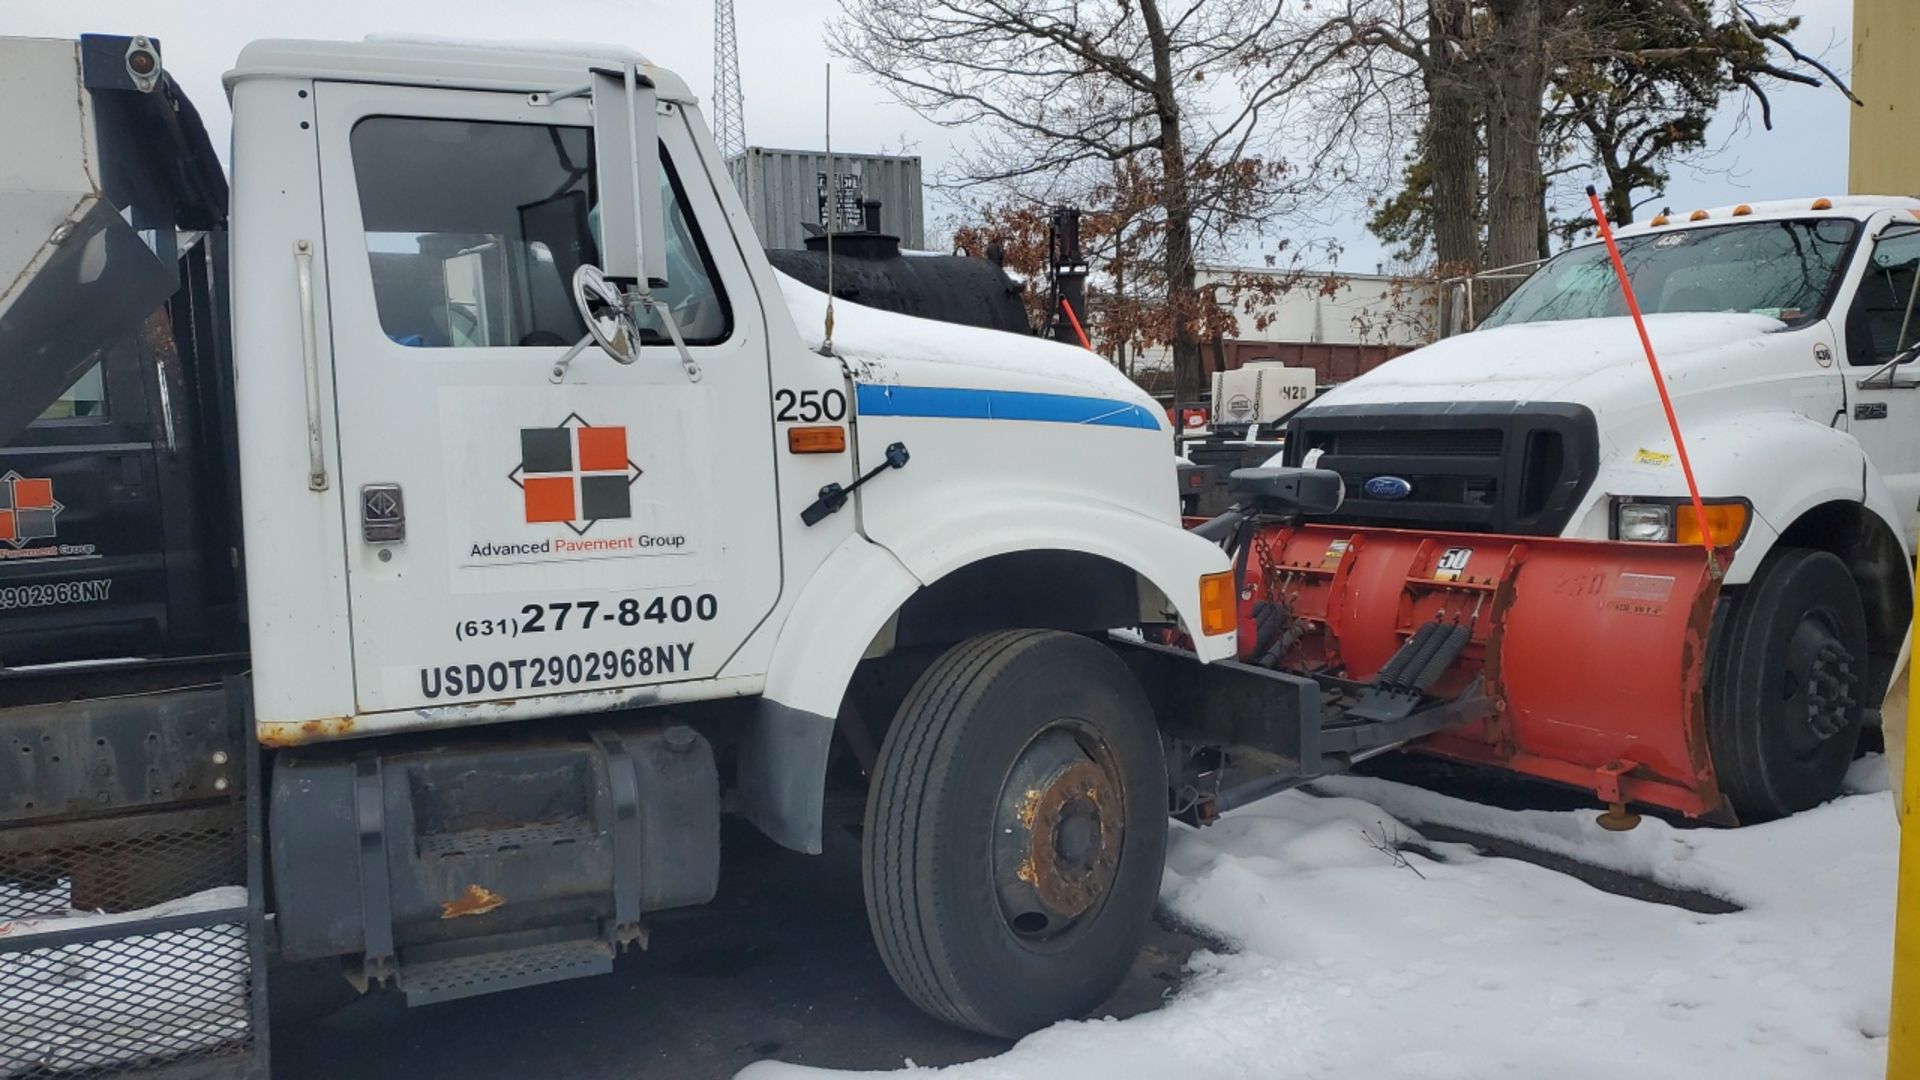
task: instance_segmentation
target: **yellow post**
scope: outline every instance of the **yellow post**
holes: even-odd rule
[[[1888,735],[1888,751],[1897,766],[1903,758],[1905,767],[1894,771],[1894,788],[1900,815],[1900,854],[1894,952],[1892,1003],[1889,1032],[1888,1080],[1920,1080],[1920,706],[1909,693],[1912,644],[1910,640],[1908,662],[1903,664],[1883,715]]]
[[[1920,49],[1920,5],[1910,0],[1854,0],[1852,86],[1865,105],[1851,110],[1850,189],[1855,194],[1899,195],[1920,193],[1920,142],[1912,135],[1920,126],[1920,97],[1915,94],[1914,56]]]

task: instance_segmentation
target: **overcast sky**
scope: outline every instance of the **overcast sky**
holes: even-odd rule
[[[680,73],[704,100],[712,94],[712,27],[709,0],[190,0],[0,0],[0,33],[69,37],[84,32],[154,35],[162,39],[165,64],[197,102],[223,154],[228,122],[219,79],[246,41],[264,37],[358,38],[369,33],[422,33],[509,39],[599,40],[631,46]],[[1715,148],[1705,171],[1677,170],[1666,202],[1678,209],[1755,199],[1844,191],[1849,105],[1836,92],[1795,88],[1774,93],[1775,131],[1762,132],[1755,113],[1744,122],[1738,101],[1722,112],[1709,133]],[[836,0],[736,0],[748,141],[763,146],[817,148],[822,141],[824,68],[828,60],[821,27],[837,9]],[[856,76],[842,62],[834,72],[835,147],[854,152],[908,152],[920,154],[931,179],[965,135],[937,127],[891,101],[883,89]],[[1795,0],[1794,9],[1806,21],[1797,38],[1801,47],[1845,71],[1851,55],[1851,0]],[[1359,224],[1357,212],[1332,215],[1334,235],[1346,246],[1342,269],[1370,271],[1383,254]],[[951,211],[930,194],[928,210],[930,245],[951,227]]]

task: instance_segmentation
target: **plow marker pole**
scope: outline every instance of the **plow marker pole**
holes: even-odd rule
[[[1595,187],[1590,184],[1586,189],[1599,231],[1606,245],[1650,367],[1662,407],[1676,446],[1712,579],[1718,581],[1722,575],[1713,548],[1713,536],[1705,513],[1704,506],[1665,380],[1620,252]]]

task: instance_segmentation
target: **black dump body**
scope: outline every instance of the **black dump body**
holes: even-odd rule
[[[866,306],[938,321],[1032,335],[1020,287],[995,262],[971,257],[900,252],[898,238],[877,231],[878,203],[868,203],[869,229],[835,234],[832,241],[833,296]],[[767,255],[775,268],[819,291],[828,292],[828,261],[826,236],[808,237],[806,250],[768,250]]]
[[[10,102],[0,133],[43,133],[45,141],[8,139],[30,178],[0,196],[0,299],[0,1076],[24,1079],[105,1077],[264,1077],[267,1072],[263,818],[244,679],[219,679],[242,664],[239,538],[225,289],[226,182],[196,111],[161,67],[157,40],[91,34],[77,43],[79,94],[59,42],[9,43],[34,96]],[[77,910],[119,915],[112,923],[68,918]]]
[[[97,188],[55,233],[46,261],[13,280],[0,312],[0,632],[0,706],[46,696],[20,682],[42,665],[117,658],[135,666],[238,651],[242,636],[237,485],[225,284],[227,190],[221,167],[194,107],[164,72],[145,90],[130,75],[127,37],[87,36],[80,44],[81,71],[98,149]],[[18,205],[0,200],[0,215]]]

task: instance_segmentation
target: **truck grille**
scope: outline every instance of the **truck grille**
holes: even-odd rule
[[[1597,467],[1597,427],[1590,411],[1581,405],[1556,403],[1475,403],[1464,405],[1414,403],[1397,405],[1309,407],[1294,415],[1287,441],[1288,462],[1299,465],[1310,451],[1320,450],[1317,466],[1340,473],[1346,482],[1346,504],[1328,520],[1340,523],[1557,536],[1564,528],[1591,483]],[[1368,481],[1385,476],[1404,481],[1409,490],[1400,498],[1368,491]]]

